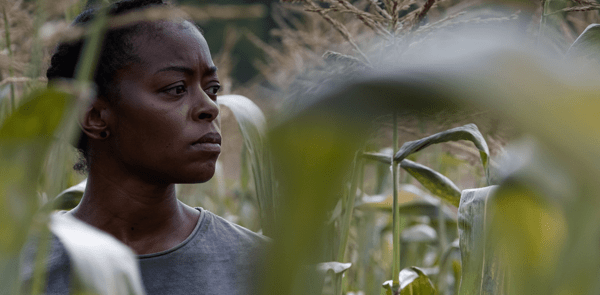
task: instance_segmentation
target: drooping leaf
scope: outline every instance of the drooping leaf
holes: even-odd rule
[[[402,185],[398,193],[399,199],[399,212],[401,215],[420,216],[424,215],[430,217],[433,221],[437,221],[439,218],[440,200],[427,194],[415,186],[411,185]],[[364,195],[361,200],[356,202],[356,208],[362,210],[374,210],[391,211],[393,199],[391,195],[376,195],[374,196]],[[450,222],[456,224],[457,217],[456,213],[447,207],[443,207],[444,217],[447,223]]]
[[[404,158],[400,163],[400,167],[402,168],[418,180],[421,184],[435,195],[445,200],[454,206],[458,207],[460,199],[460,189],[449,179],[435,170]],[[380,162],[386,164],[391,164],[391,155],[380,153],[364,152],[361,157],[370,160]]]
[[[87,182],[87,178],[81,182],[74,186],[70,187],[63,191],[58,195],[50,202],[44,206],[51,206],[53,210],[69,210],[73,208],[78,205],[82,198],[85,191],[86,186]]]
[[[453,205],[458,207],[460,200],[460,189],[448,178],[436,171],[430,168],[406,159],[404,159],[399,166],[410,174],[422,184],[426,188],[435,195],[443,199]]]
[[[574,42],[568,50],[566,54],[566,58],[589,58],[600,62],[600,24],[591,24],[586,28]]]
[[[108,234],[86,224],[67,214],[56,213],[51,217],[50,229],[56,235],[67,251],[74,270],[74,282],[76,287],[81,289],[77,291],[100,295],[119,294],[134,294],[138,295],[145,294],[137,259],[132,250]]]
[[[266,121],[261,109],[249,99],[243,96],[237,95],[225,95],[219,97],[219,104],[228,108],[232,111],[237,121],[244,140],[244,145],[250,155],[250,164],[256,191],[256,197],[260,211],[261,225],[263,232],[266,236],[273,236],[273,227],[276,221],[275,213],[276,201],[275,183],[273,181],[271,156],[267,146]]]
[[[362,157],[369,160],[380,162],[384,164],[390,164],[391,166],[391,155],[388,155],[381,153],[366,152],[362,154]]]
[[[480,155],[486,176],[489,178],[489,169],[488,165],[489,151],[487,144],[485,140],[479,131],[476,125],[472,124],[468,124],[463,126],[444,131],[419,140],[404,143],[394,157],[394,162],[400,162],[413,153],[421,150],[431,145],[439,143],[451,141],[466,140],[473,142],[480,152]]]
[[[399,295],[432,295],[436,294],[435,289],[431,281],[421,268],[412,266],[408,268],[402,269],[399,275],[400,287]],[[392,280],[383,283],[383,287],[388,291],[388,294],[394,294],[392,287]]]
[[[336,274],[341,274],[348,270],[352,265],[352,263],[329,262],[322,262],[324,263],[319,263],[317,266],[317,270],[318,270],[323,273],[327,273],[327,272],[331,271]]]

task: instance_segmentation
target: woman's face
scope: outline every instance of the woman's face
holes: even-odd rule
[[[132,38],[135,53],[140,59],[118,72],[116,79],[119,89],[119,97],[116,102],[110,106],[113,116],[108,129],[112,138],[110,145],[116,159],[129,172],[156,183],[178,183],[205,182],[213,176],[216,162],[220,152],[221,137],[216,118],[219,112],[216,93],[220,87],[215,67],[211,57],[207,43],[199,31],[189,22],[179,23],[163,21],[152,25],[152,28]]]

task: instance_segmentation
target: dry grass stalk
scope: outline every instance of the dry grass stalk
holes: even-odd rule
[[[225,32],[224,43],[220,51],[213,59],[215,63],[219,70],[220,81],[222,86],[222,94],[231,94],[232,82],[232,71],[235,65],[235,61],[232,57],[232,52],[236,43],[239,39],[240,35],[235,28],[228,26],[230,27],[226,27]]]
[[[380,2],[376,0],[370,0],[371,7],[373,7],[377,13],[378,13],[382,16],[387,20],[391,20],[392,18],[390,14],[379,6],[381,2]]]
[[[317,12],[329,23],[340,33],[355,50],[356,52],[360,54],[363,59],[369,64],[370,64],[369,58],[366,56],[358,46],[352,36],[344,25],[331,17],[323,10],[311,0],[304,1],[313,9]]]
[[[427,0],[426,2],[419,12],[416,17],[416,19],[413,24],[411,29],[417,29],[423,19],[429,10],[431,9],[435,2],[435,0]]]
[[[467,13],[463,11],[446,17],[440,20],[430,24],[425,25],[420,27],[413,32],[416,34],[425,34],[441,27],[447,22],[456,18],[460,16],[462,16],[466,14]]]
[[[564,8],[558,11],[553,12],[545,14],[546,16],[555,14],[559,13],[574,12],[579,12],[596,10],[600,10],[600,5],[594,4],[595,5],[580,6]]]

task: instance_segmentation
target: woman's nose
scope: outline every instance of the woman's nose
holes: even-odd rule
[[[200,93],[196,95],[195,104],[193,111],[192,116],[194,120],[202,120],[213,121],[217,117],[219,113],[219,109],[217,103],[213,100],[199,87],[198,92]]]

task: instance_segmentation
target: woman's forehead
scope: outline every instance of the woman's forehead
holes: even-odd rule
[[[150,64],[176,62],[195,63],[203,63],[207,66],[212,66],[212,61],[207,43],[200,31],[188,21],[179,22],[173,21],[161,21],[153,23],[140,34],[135,36],[132,40],[134,50],[143,64]]]

